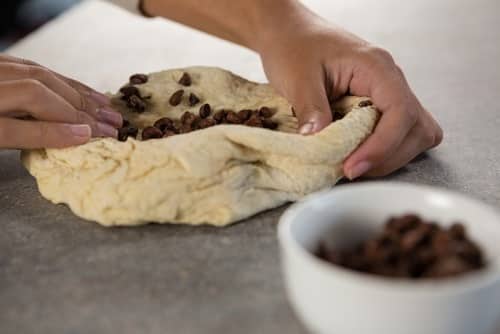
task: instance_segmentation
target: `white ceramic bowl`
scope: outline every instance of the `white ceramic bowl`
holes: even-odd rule
[[[368,182],[337,187],[333,190],[312,195],[292,206],[281,217],[278,232],[282,256],[282,264],[288,296],[298,316],[312,333],[357,334],[492,334],[500,317],[500,214],[480,202],[458,194],[434,188],[400,183],[380,182]],[[444,225],[457,221],[464,223],[471,238],[483,248],[488,262],[487,269],[458,278],[418,281],[391,279],[353,272],[317,259],[313,254],[320,240],[326,242],[329,247],[350,245],[363,240],[376,230],[382,229],[383,224],[390,216],[409,213],[415,213]]]

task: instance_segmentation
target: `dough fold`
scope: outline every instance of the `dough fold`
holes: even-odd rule
[[[342,176],[342,161],[372,132],[379,114],[373,106],[359,107],[359,102],[368,98],[347,97],[334,104],[332,109],[346,115],[315,135],[303,136],[296,134],[297,123],[286,100],[276,94],[269,85],[252,83],[219,68],[193,67],[151,74],[148,83],[138,86],[142,93],[151,94],[151,110],[138,114],[130,113],[119,101],[117,106],[132,123],[144,127],[162,116],[177,117],[190,107],[170,107],[166,102],[173,91],[179,89],[176,81],[184,71],[191,74],[194,83],[185,90],[196,92],[202,99],[202,103],[210,103],[213,108],[238,109],[269,106],[278,112],[272,117],[281,124],[277,131],[238,125],[221,125],[167,138],[142,141],[130,139],[123,143],[111,138],[93,140],[85,145],[63,149],[23,150],[22,161],[31,174],[36,178],[39,190],[44,197],[54,203],[66,203],[76,215],[106,226],[119,225],[138,225],[151,222],[163,223],[206,224],[223,226],[290,201],[298,200],[305,195],[334,185]]]

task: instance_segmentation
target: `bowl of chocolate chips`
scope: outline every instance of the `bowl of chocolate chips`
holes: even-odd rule
[[[461,194],[432,187],[392,182],[363,182],[339,186],[329,191],[313,194],[289,208],[281,217],[278,232],[285,285],[289,299],[297,315],[312,333],[369,334],[377,333],[390,334],[496,334],[500,327],[500,215],[494,208]]]

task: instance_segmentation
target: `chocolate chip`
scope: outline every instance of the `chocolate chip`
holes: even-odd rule
[[[434,278],[454,276],[460,274],[470,271],[472,268],[464,260],[457,256],[449,256],[437,260],[427,271],[425,276]]]
[[[177,91],[170,97],[169,101],[170,105],[175,106],[179,105],[182,100],[182,99],[184,93],[184,89],[183,91],[182,89]]]
[[[363,107],[365,107],[373,105],[372,101],[368,100],[365,100],[360,102],[359,101],[358,106],[362,108]]]
[[[142,132],[142,140],[146,140],[153,139],[161,138],[163,137],[163,133],[158,128],[151,126],[147,126],[149,127],[144,128]]]
[[[139,97],[135,95],[131,95],[126,102],[127,106],[135,111],[140,113],[146,110],[146,103]]]
[[[261,117],[268,118],[272,117],[274,113],[270,108],[264,106],[259,109],[259,114]]]
[[[186,124],[190,125],[195,121],[196,117],[197,116],[188,111],[187,111],[183,113],[180,119],[183,125]]]
[[[224,122],[226,114],[226,111],[224,110],[219,110],[221,111],[217,111],[213,116],[213,118],[217,123],[221,124],[220,123]]]
[[[426,230],[422,228],[417,228],[407,232],[407,233],[402,236],[401,242],[401,246],[402,250],[408,252],[414,250],[425,238],[427,234],[426,235]]]
[[[140,96],[140,93],[137,87],[129,85],[126,85],[119,89],[120,93],[122,93],[125,98],[133,95],[138,96]]]
[[[265,118],[266,119],[262,119],[262,123],[263,127],[272,130],[274,130],[278,128],[278,123],[272,120]]]
[[[190,93],[189,98],[188,97],[189,104],[190,106],[194,106],[200,102],[200,100],[194,93]]]
[[[124,127],[118,129],[118,140],[121,141],[126,141],[128,137],[128,129]]]
[[[215,120],[211,118],[202,118],[198,123],[198,127],[201,129],[207,128],[213,126],[217,124]]]
[[[186,72],[184,72],[182,76],[179,80],[178,83],[184,86],[190,86],[192,82],[191,83],[191,78],[189,74]]]
[[[164,139],[166,137],[170,137],[176,135],[176,132],[171,130],[167,130],[166,131],[165,130],[163,135]]]
[[[333,122],[343,119],[343,118],[345,115],[339,112],[334,112],[332,115],[332,122]]]
[[[452,237],[458,240],[462,240],[465,238],[465,234],[466,234],[464,225],[460,223],[455,223],[450,226],[449,231]]]
[[[138,128],[134,126],[131,126],[131,125],[126,128],[127,130],[127,135],[130,137],[136,138],[138,134]]]
[[[255,127],[262,127],[263,125],[261,118],[254,115],[255,116],[251,116],[244,124],[248,126]]]
[[[211,108],[209,104],[204,104],[200,107],[199,112],[199,116],[202,118],[207,118],[211,113]]]
[[[159,119],[152,125],[157,128],[163,132],[168,129],[172,129],[173,127],[173,122],[170,118],[166,117],[164,117]]]
[[[435,253],[439,256],[443,256],[449,253],[451,242],[452,241],[450,235],[445,231],[439,231],[434,234],[434,235],[432,239],[432,246]]]
[[[249,119],[252,113],[252,110],[248,109],[242,109],[244,110],[240,110],[237,114],[239,118],[240,118],[242,122],[244,122]]]
[[[232,124],[241,124],[242,122],[242,121],[234,111],[230,110],[229,109],[226,113],[226,119],[227,123]]]
[[[177,133],[179,133],[182,126],[182,122],[180,120],[176,119],[173,121],[173,125],[171,130]]]
[[[179,130],[180,135],[181,134],[188,133],[192,131],[192,128],[190,124],[183,124]]]
[[[145,74],[135,74],[131,76],[130,76],[129,80],[130,84],[136,85],[139,84],[143,84],[147,82],[148,80],[148,76]]]
[[[128,120],[124,119],[123,118],[122,127],[126,127],[130,125],[130,122]]]

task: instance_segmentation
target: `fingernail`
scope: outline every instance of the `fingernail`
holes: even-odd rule
[[[111,104],[110,99],[109,97],[103,94],[93,91],[92,90],[89,95],[91,99],[92,99],[100,105],[109,105]]]
[[[118,134],[118,132],[115,128],[108,124],[100,122],[97,123],[97,128],[98,132],[97,136],[104,137],[112,137],[116,138]]]
[[[99,120],[104,121],[108,123],[117,127],[121,127],[123,123],[123,119],[121,114],[109,108],[103,107],[99,108],[98,108],[97,112]]]
[[[80,137],[90,137],[91,135],[91,130],[90,126],[85,124],[78,125],[72,124],[67,125],[67,126],[72,134],[75,136]]]
[[[347,177],[351,180],[352,180],[359,177],[367,172],[372,168],[372,164],[368,161],[361,161],[354,165],[347,173]]]
[[[299,130],[299,133],[303,135],[311,134],[314,128],[314,124],[311,122],[309,122],[302,125]]]

